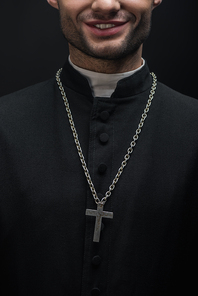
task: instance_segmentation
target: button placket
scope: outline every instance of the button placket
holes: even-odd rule
[[[93,117],[93,126],[92,133],[90,139],[93,139],[94,144],[92,150],[92,154],[93,158],[91,164],[93,167],[93,181],[97,189],[103,193],[101,194],[97,192],[98,196],[100,200],[104,197],[105,189],[106,191],[111,180],[109,175],[105,174],[107,173],[109,167],[109,173],[111,173],[111,150],[112,125],[109,121],[110,114],[111,113],[105,110],[106,103],[100,103],[95,110],[95,117]],[[105,291],[107,283],[106,280],[107,273],[108,255],[109,251],[108,247],[109,235],[110,228],[109,227],[109,221],[104,221],[105,225],[102,222],[101,231],[101,241],[97,244],[92,242],[89,251],[90,251],[89,264],[89,273],[90,277],[89,284],[89,291],[90,295],[103,295],[103,291]],[[107,204],[107,210],[109,209],[110,203]],[[106,234],[104,240],[102,233]],[[96,112],[99,107],[100,111]],[[101,107],[104,107],[103,112]],[[109,109],[109,102],[108,107]]]
[[[107,122],[108,118],[109,120],[110,114],[108,111],[105,110],[100,112],[99,117],[103,122]],[[108,140],[109,142],[109,137],[108,133],[102,133],[99,135],[99,139],[102,144],[107,144]],[[107,165],[104,163],[100,163],[98,167],[98,171],[100,175],[104,174],[105,173],[107,169]]]

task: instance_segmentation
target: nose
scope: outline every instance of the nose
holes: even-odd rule
[[[94,0],[92,4],[92,10],[95,12],[103,13],[108,14],[112,12],[116,12],[120,10],[121,6],[119,0]]]

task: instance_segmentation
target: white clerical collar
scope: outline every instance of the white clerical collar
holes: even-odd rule
[[[142,65],[138,68],[132,71],[122,73],[110,74],[100,73],[87,70],[79,67],[73,64],[69,55],[69,62],[73,67],[75,69],[79,72],[84,76],[86,77],[92,90],[93,96],[96,97],[110,97],[114,91],[117,85],[118,81],[124,78],[128,77],[132,75],[141,69],[145,64],[145,60],[143,58],[142,61],[143,61]]]

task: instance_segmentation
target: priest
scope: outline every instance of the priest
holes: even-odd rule
[[[30,296],[96,296],[148,296],[193,295],[197,293],[197,284],[198,184],[198,101],[183,95],[158,82],[156,74],[151,72],[142,56],[143,43],[149,35],[152,12],[163,0],[48,0],[49,4],[59,10],[62,31],[68,42],[70,55],[62,69],[58,70],[54,78],[4,97],[0,99],[0,239],[1,295]]]

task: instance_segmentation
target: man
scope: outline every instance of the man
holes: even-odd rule
[[[56,78],[4,97],[0,100],[1,172],[1,196],[0,194],[2,295],[34,295],[61,296],[66,295],[145,296],[178,295],[182,292],[189,296],[197,293],[196,277],[197,232],[198,168],[197,164],[198,140],[198,102],[194,99],[184,96],[157,82],[155,74],[150,74],[147,64],[142,58],[142,46],[150,31],[152,10],[160,4],[160,0],[49,0],[49,4],[59,9],[62,31],[69,44],[70,56],[62,70],[58,71]]]

